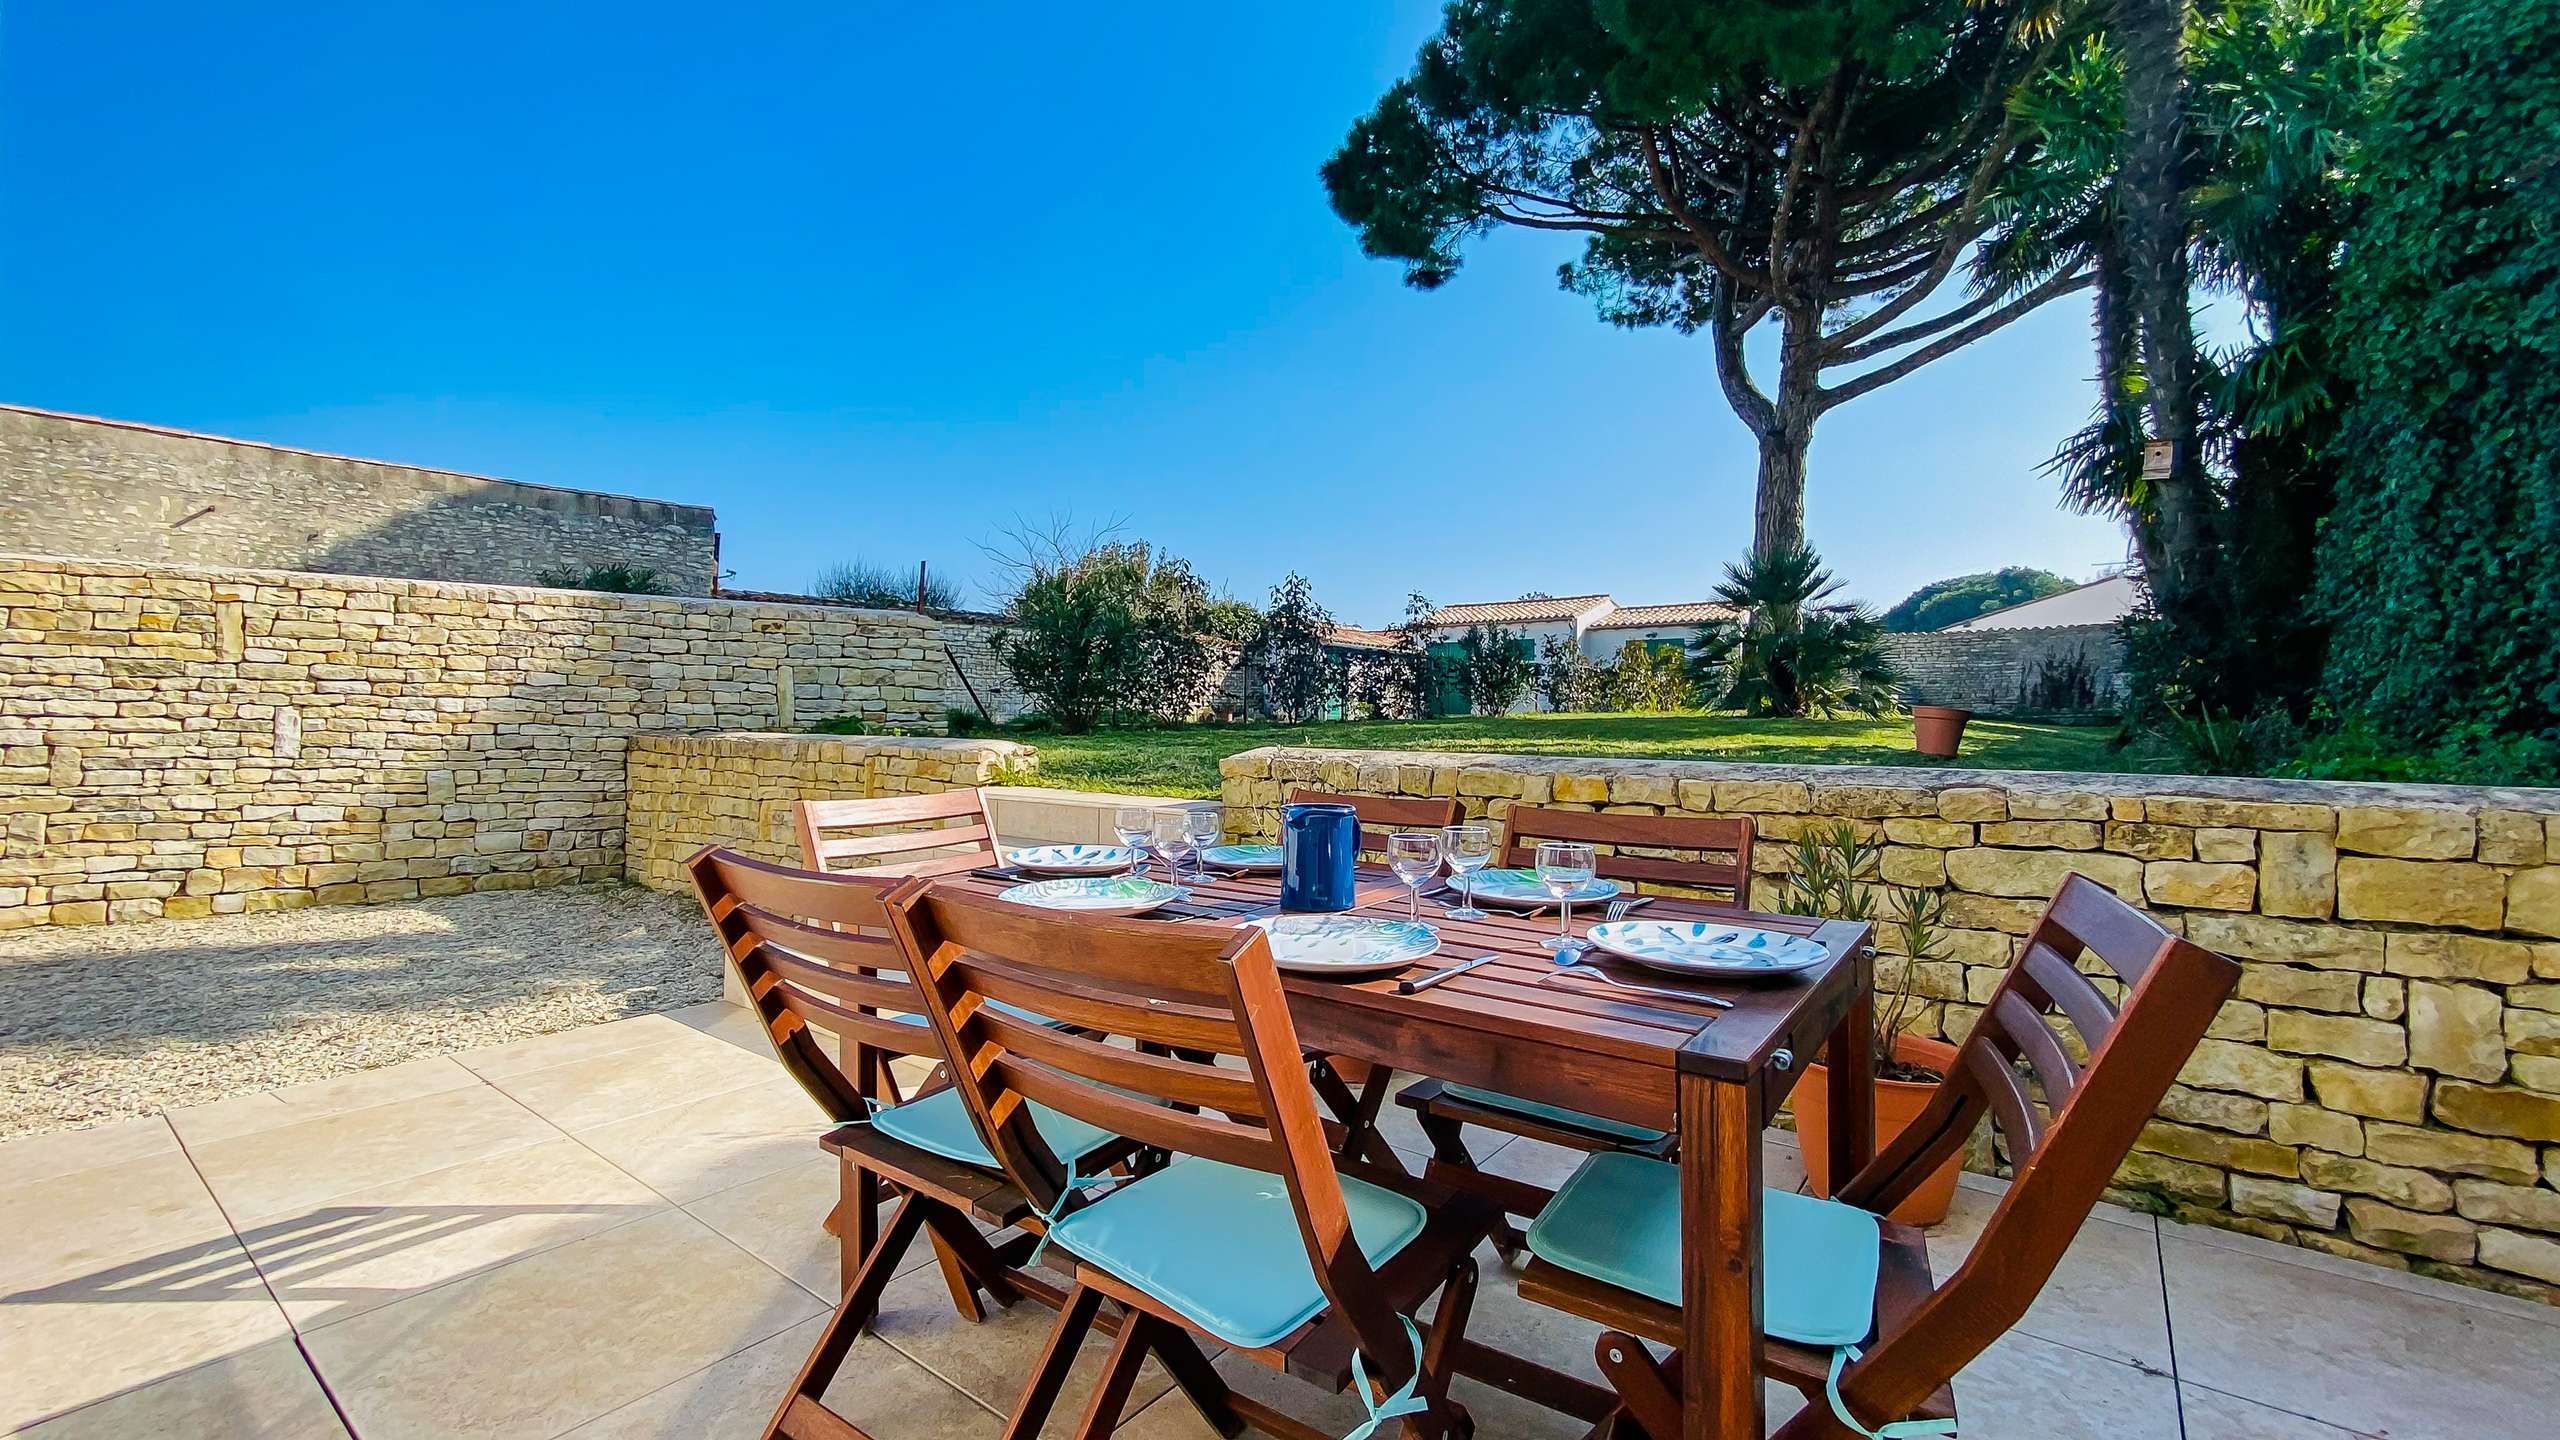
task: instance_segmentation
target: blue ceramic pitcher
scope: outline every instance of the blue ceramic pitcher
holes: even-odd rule
[[[1337,912],[1350,910],[1355,902],[1355,864],[1359,841],[1359,822],[1353,807],[1336,803],[1292,803],[1280,808],[1280,833],[1282,852],[1281,910],[1288,912]]]

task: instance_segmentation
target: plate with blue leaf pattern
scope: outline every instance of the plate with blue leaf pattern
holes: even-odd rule
[[[1029,874],[1071,876],[1110,875],[1131,869],[1142,858],[1137,850],[1129,847],[1080,844],[1064,844],[1016,848],[1006,852],[1006,860],[1017,869]]]
[[[1241,872],[1278,871],[1283,867],[1283,850],[1278,844],[1241,843],[1210,846],[1199,851],[1199,860],[1210,867]]]
[[[1014,885],[996,897],[1009,902],[1092,915],[1123,916],[1142,914],[1189,895],[1185,889],[1163,882],[1130,875],[1055,878]]]
[[[1475,874],[1469,888],[1474,901],[1534,910],[1555,906],[1559,901],[1546,890],[1534,869],[1510,868],[1489,868]],[[1578,887],[1568,898],[1577,905],[1608,900],[1619,894],[1621,887],[1616,880],[1594,878]]]
[[[1825,947],[1810,938],[1721,923],[1638,920],[1621,920],[1594,925],[1586,937],[1594,947],[1654,969],[1676,973],[1740,977],[1782,975],[1819,965],[1827,955]]]
[[[1310,974],[1365,975],[1403,968],[1439,950],[1440,934],[1430,925],[1415,921],[1336,914],[1285,914],[1247,922],[1268,935],[1278,969]]]

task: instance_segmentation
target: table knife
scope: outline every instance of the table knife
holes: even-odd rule
[[[1394,992],[1401,995],[1414,994],[1493,962],[1500,957],[1496,954],[1488,954],[1435,970],[1421,976],[1398,981]]]

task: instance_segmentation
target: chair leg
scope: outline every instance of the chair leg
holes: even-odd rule
[[[880,1240],[879,1204],[882,1197],[880,1176],[858,1165],[848,1156],[843,1159],[840,1172],[840,1197],[833,1216],[833,1232],[838,1237],[840,1291],[849,1290],[863,1265]]]
[[[1682,1433],[1682,1412],[1678,1386],[1678,1357],[1675,1353],[1668,1369],[1658,1366],[1642,1342],[1620,1331],[1604,1330],[1595,1343],[1595,1359],[1617,1392],[1628,1416],[1650,1436],[1675,1437]]]
[[[936,1228],[928,1237],[957,1312],[970,1323],[982,1323],[986,1317],[985,1307],[980,1303],[973,1278],[942,1232]]]
[[[1073,1434],[1073,1440],[1107,1440],[1118,1424],[1151,1346],[1150,1334],[1165,1323],[1137,1309],[1126,1309],[1106,1363],[1106,1367]]]
[[[1436,1160],[1450,1167],[1472,1171],[1477,1167],[1464,1142],[1462,1122],[1425,1108],[1418,1115],[1418,1122],[1433,1146]],[[1525,1245],[1525,1233],[1510,1221],[1507,1215],[1496,1216],[1495,1227],[1490,1237],[1503,1257],[1512,1261]]]
[[[963,1214],[939,1206],[926,1214],[926,1221],[943,1250],[960,1268],[968,1282],[999,1306],[1008,1309],[1023,1297],[1008,1277],[1009,1266]]]
[[[1158,1322],[1150,1324],[1150,1346],[1206,1423],[1229,1440],[1242,1434],[1247,1422],[1232,1407],[1228,1387],[1190,1333],[1179,1326]]]
[[[880,1241],[867,1256],[859,1274],[829,1318],[811,1352],[763,1433],[768,1440],[801,1434],[796,1425],[812,1408],[824,1413],[823,1395],[872,1317],[880,1297],[894,1275],[897,1260],[922,1225],[921,1199],[911,1193],[901,1201]],[[807,1433],[830,1434],[823,1426],[812,1424]]]
[[[1452,1268],[1442,1288],[1434,1319],[1424,1339],[1418,1394],[1430,1408],[1406,1422],[1406,1433],[1418,1440],[1435,1440],[1439,1436],[1464,1436],[1473,1432],[1473,1423],[1464,1406],[1447,1398],[1455,1372],[1455,1361],[1477,1291],[1479,1275],[1473,1257],[1462,1257]]]
[[[1071,1290],[1013,1414],[1002,1433],[1002,1440],[1032,1440],[1040,1434],[1075,1363],[1082,1341],[1092,1327],[1103,1300],[1102,1293],[1080,1283]]]

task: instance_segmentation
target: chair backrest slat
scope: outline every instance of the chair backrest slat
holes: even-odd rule
[[[1964,1263],[1844,1375],[1841,1388],[1853,1413],[1872,1418],[1906,1415],[2017,1322],[2048,1279],[2237,981],[2239,966],[2182,938],[2096,883],[2075,873],[2065,879],[2015,964],[1987,1004],[1921,1116],[1839,1191],[1839,1199],[1882,1213],[1893,1208],[1964,1144],[1986,1113],[2004,1134],[2015,1176]],[[2077,966],[2083,954],[2126,984],[2122,1006],[2111,1005]],[[2076,1065],[2052,1027],[2060,1019],[2079,1031],[2089,1058]],[[2035,1105],[2018,1070],[2020,1060],[2033,1070],[2046,1103]]]
[[[1537,843],[1550,840],[1587,842],[1599,847],[1595,867],[1599,876],[1640,883],[1648,882],[1725,891],[1739,903],[1747,901],[1755,828],[1749,819],[1575,811],[1516,805],[1507,814],[1496,863],[1516,869],[1534,864]],[[1674,851],[1670,856],[1647,852]]]
[[[1434,831],[1462,822],[1462,803],[1455,797],[1390,797],[1338,794],[1302,787],[1289,792],[1286,803],[1343,803],[1353,807],[1360,826],[1360,850],[1365,853],[1384,853],[1389,835],[1400,832]]]
[[[809,870],[830,873],[854,867],[880,876],[940,875],[997,863],[994,833],[981,790],[963,789],[926,795],[834,800],[802,800],[794,808],[802,861]],[[855,835],[845,831],[876,832]]]
[[[1401,1355],[1403,1338],[1349,1229],[1347,1206],[1267,939],[1257,928],[1072,917],[913,881],[890,901],[891,920],[960,1088],[994,1155],[1033,1204],[1051,1212],[1060,1202],[1066,1176],[1024,1108],[1030,1101],[1151,1145],[1281,1176],[1287,1187],[1319,1286],[1373,1358]],[[1029,1034],[1023,1022],[989,1006],[1000,987],[1007,1002],[1044,1015],[1091,1014],[1096,1029],[1137,1044],[1136,1053],[1080,1033]],[[1241,1091],[1208,1060],[1221,1055],[1242,1057]],[[1179,1052],[1169,1063],[1148,1052]]]
[[[863,1117],[870,1101],[892,1097],[885,1058],[908,1055],[938,1056],[941,1048],[929,1028],[887,1019],[880,1010],[912,1013],[920,1007],[914,988],[904,977],[905,956],[889,933],[883,899],[898,880],[860,875],[825,876],[791,869],[717,847],[705,847],[686,863],[695,891],[722,946],[726,961],[755,1009],[782,1065],[830,1117],[842,1123]],[[847,1048],[845,1057],[832,1056],[813,1030],[834,1033]]]

